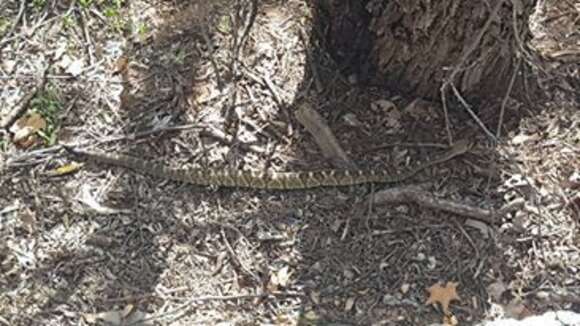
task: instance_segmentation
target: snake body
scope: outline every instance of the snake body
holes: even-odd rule
[[[173,168],[166,165],[147,161],[133,157],[123,155],[89,151],[68,148],[66,149],[75,154],[97,162],[127,168],[142,173],[165,179],[197,185],[212,185],[226,187],[236,187],[260,189],[280,189],[285,190],[343,186],[370,183],[398,183],[410,178],[428,167],[445,162],[468,151],[470,147],[469,142],[463,140],[456,142],[454,146],[439,158],[429,161],[400,174],[392,174],[385,170],[339,170],[333,169],[308,172],[271,172],[263,173],[251,171],[224,169],[202,168]]]

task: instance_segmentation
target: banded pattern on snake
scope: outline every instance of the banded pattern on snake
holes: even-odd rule
[[[211,185],[227,187],[236,187],[260,189],[280,189],[284,190],[342,186],[370,183],[398,183],[410,178],[428,167],[448,161],[455,157],[463,154],[469,150],[471,146],[465,139],[457,142],[444,154],[440,157],[424,163],[400,174],[392,174],[385,170],[339,170],[335,169],[307,172],[272,172],[264,173],[249,171],[222,169],[202,168],[180,169],[172,168],[166,165],[146,161],[129,156],[99,152],[87,151],[66,147],[68,151],[94,161],[116,166],[132,169],[138,172],[169,180],[198,185]]]

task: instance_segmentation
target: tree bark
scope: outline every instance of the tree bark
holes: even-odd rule
[[[526,31],[527,17],[533,5],[532,1],[475,1],[453,0],[428,1],[423,0],[371,0],[366,6],[374,15],[369,27],[374,35],[375,40],[371,55],[385,84],[406,93],[432,98],[439,97],[441,87],[448,80],[465,96],[487,97],[505,93],[518,59],[515,51],[522,37],[522,31]],[[520,7],[514,7],[512,3],[519,3]]]

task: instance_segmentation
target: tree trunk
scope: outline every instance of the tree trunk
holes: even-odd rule
[[[505,93],[515,68],[517,57],[514,53],[521,35],[516,36],[515,27],[519,34],[526,30],[527,18],[533,4],[529,1],[475,1],[453,0],[428,1],[423,0],[371,0],[367,5],[374,17],[369,27],[374,34],[375,40],[371,55],[384,82],[388,85],[404,92],[426,97],[439,97],[441,86],[449,79],[462,94],[469,96],[487,97]],[[521,8],[513,8],[511,3],[519,3]]]
[[[361,67],[370,62],[374,69],[370,69],[383,85],[403,93],[430,98],[439,98],[442,85],[449,81],[463,96],[488,98],[505,95],[518,59],[517,52],[528,37],[528,19],[534,7],[534,0],[497,0],[481,1],[447,0],[431,1],[423,0],[320,0],[324,10],[329,13],[330,34],[326,38],[341,66],[349,64]],[[366,34],[361,31],[361,23],[365,24]]]

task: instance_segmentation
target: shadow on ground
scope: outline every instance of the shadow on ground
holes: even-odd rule
[[[25,281],[14,275],[5,291],[15,290],[24,282],[36,282],[48,299],[31,316],[18,316],[20,324],[43,323],[50,320],[68,323],[93,313],[135,308],[162,323],[273,322],[296,320],[309,324],[334,322],[364,324],[399,322],[411,325],[440,320],[440,312],[424,304],[426,288],[439,281],[459,281],[463,301],[453,311],[464,321],[484,313],[487,282],[503,273],[500,249],[478,229],[465,227],[462,218],[412,205],[373,207],[364,200],[371,187],[333,188],[304,191],[263,191],[182,185],[90,162],[78,176],[49,181],[51,189],[58,189],[67,200],[48,206],[49,198],[39,200],[60,217],[44,227],[48,234],[76,233],[71,248],[62,247]],[[189,165],[251,169],[299,170],[329,168],[314,142],[294,118],[293,112],[300,103],[308,102],[325,117],[342,146],[360,168],[382,168],[386,165],[397,171],[436,155],[429,144],[445,142],[445,118],[438,107],[426,101],[413,102],[367,84],[370,76],[366,61],[370,38],[350,49],[349,40],[362,34],[341,32],[351,30],[356,17],[335,18],[328,7],[312,7],[301,1],[259,3],[254,16],[251,2],[229,3],[160,4],[146,19],[157,18],[151,36],[130,41],[115,68],[124,87],[110,100],[112,104],[91,111],[76,105],[66,123],[77,137],[98,140],[110,134],[124,134],[127,138],[106,148],[178,167]],[[475,151],[465,157],[418,175],[416,182],[428,182],[430,191],[442,197],[453,198],[476,206],[495,205],[502,200],[494,180],[476,172],[492,152]],[[457,138],[481,138],[480,133],[461,110],[454,110],[449,117]],[[116,214],[94,214],[73,199],[75,193],[88,193],[103,205],[124,211]],[[131,135],[175,125],[189,126],[186,130],[161,132],[139,139]],[[384,144],[421,143],[421,147],[396,146],[385,151]],[[34,202],[33,196],[23,196],[24,201]]]

